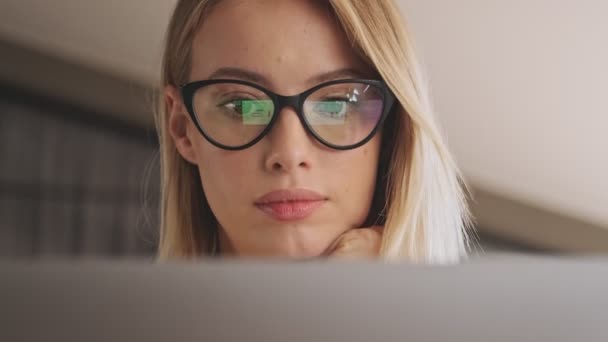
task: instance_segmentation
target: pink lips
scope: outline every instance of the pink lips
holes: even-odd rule
[[[280,221],[287,221],[300,220],[309,216],[327,200],[327,198],[313,191],[302,189],[287,189],[270,192],[255,200],[255,204],[258,208],[272,217]]]

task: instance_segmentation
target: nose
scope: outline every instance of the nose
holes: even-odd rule
[[[271,130],[266,137],[269,147],[265,159],[265,169],[270,172],[290,173],[299,169],[304,170],[312,168],[312,156],[314,145],[313,137],[309,135],[293,108],[289,107],[285,107],[281,111],[277,120]]]

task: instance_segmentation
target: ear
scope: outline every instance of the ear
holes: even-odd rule
[[[196,155],[193,144],[192,135],[196,130],[184,106],[178,89],[171,85],[165,87],[164,94],[168,119],[168,130],[177,149],[180,154],[184,159],[193,164],[197,163]]]

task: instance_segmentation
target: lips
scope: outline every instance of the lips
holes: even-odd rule
[[[315,210],[324,204],[327,200],[327,198],[313,191],[302,189],[285,189],[267,193],[256,200],[255,203],[256,207],[273,218],[280,221],[288,221],[301,220],[313,214]]]

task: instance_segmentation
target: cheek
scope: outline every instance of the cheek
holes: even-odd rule
[[[206,141],[197,144],[197,158],[201,180],[206,196],[212,207],[225,206],[230,206],[240,199],[245,197],[241,195],[249,189],[255,180],[254,173],[250,168],[256,165],[255,156],[245,150],[236,152],[218,149]]]
[[[339,157],[333,159],[334,166],[334,170],[327,170],[328,173],[332,174],[332,182],[336,187],[335,191],[339,205],[341,206],[347,217],[353,218],[351,224],[357,226],[361,224],[367,217],[373,197],[376,185],[377,167],[378,163],[380,146],[379,142],[374,139],[367,144],[355,150],[338,153]]]

